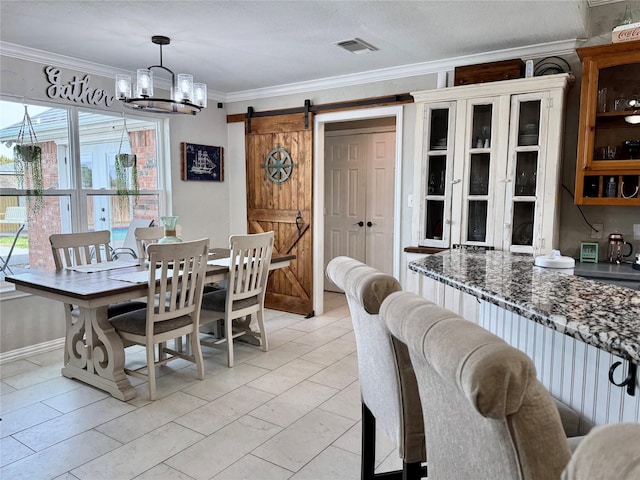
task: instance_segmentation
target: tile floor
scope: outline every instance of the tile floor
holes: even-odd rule
[[[191,479],[332,480],[360,479],[360,405],[355,340],[344,295],[326,293],[324,315],[308,319],[288,313],[268,311],[266,325],[269,333],[270,351],[266,353],[252,346],[235,342],[236,367],[226,368],[226,351],[204,348],[206,378],[202,381],[196,380],[194,365],[177,359],[159,370],[158,400],[149,402],[147,383],[131,377],[139,396],[125,404],[101,391],[61,376],[62,351],[47,352],[0,366],[0,479],[111,480]],[[379,431],[376,454],[379,472],[401,468],[401,463],[390,440]],[[127,350],[127,365],[144,361],[144,352]]]

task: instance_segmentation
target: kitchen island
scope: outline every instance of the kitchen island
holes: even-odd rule
[[[578,411],[585,421],[585,430],[594,424],[640,421],[640,393],[637,387],[637,366],[640,362],[640,292],[630,289],[535,266],[532,256],[499,251],[475,251],[462,249],[445,251],[409,263],[409,270],[418,273],[422,281],[414,290],[425,297],[478,323],[529,355],[537,366],[538,377],[552,394]]]

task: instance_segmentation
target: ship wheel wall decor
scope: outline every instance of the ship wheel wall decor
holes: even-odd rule
[[[278,145],[274,149],[269,152],[266,158],[265,164],[260,167],[265,168],[267,178],[274,183],[282,183],[286,181],[290,178],[292,171],[295,166],[289,153]]]

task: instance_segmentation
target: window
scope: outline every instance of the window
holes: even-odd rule
[[[160,148],[162,141],[162,119],[126,117],[126,130],[122,116],[96,111],[31,104],[26,106],[41,150],[43,195],[40,199],[29,194],[30,181],[26,178],[21,179],[15,168],[14,149],[25,111],[24,104],[0,99],[0,220],[0,257],[6,258],[21,223],[10,223],[4,219],[7,207],[18,206],[27,207],[26,227],[19,236],[9,262],[9,269],[5,273],[18,272],[25,268],[54,269],[48,238],[53,233],[63,233],[79,231],[110,230],[113,248],[121,245],[130,222],[134,219],[158,220],[164,209],[164,189]],[[131,153],[136,155],[136,166],[123,169],[126,194],[118,195],[116,160],[117,153]],[[137,173],[138,195],[132,195],[134,169]],[[25,178],[30,173],[25,168]],[[25,144],[29,136],[25,132]],[[3,288],[11,284],[3,283]]]

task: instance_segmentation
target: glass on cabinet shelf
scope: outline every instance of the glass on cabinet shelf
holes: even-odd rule
[[[443,200],[427,200],[426,207],[426,223],[425,221],[426,228],[425,235],[426,239],[435,240],[442,240],[444,221],[444,206],[445,204]]]
[[[476,153],[471,155],[469,175],[469,195],[488,195],[489,189],[490,155],[487,153]]]
[[[472,200],[468,202],[467,241],[478,242],[486,242],[487,223],[488,201],[484,200]]]
[[[447,145],[449,114],[449,109],[444,108],[442,109],[435,109],[431,110],[430,129],[429,150],[447,150]]]
[[[512,245],[533,246],[533,233],[535,206],[535,202],[514,202],[512,224],[513,225],[511,242]]]
[[[539,100],[527,101],[521,102],[519,106],[518,127],[518,146],[533,146],[539,144],[540,114],[540,109],[541,101]]]
[[[535,196],[536,193],[537,179],[538,152],[517,152],[514,193],[515,196]]]
[[[428,163],[428,172],[427,195],[437,195],[441,196],[445,195],[446,162],[446,155],[438,155],[436,156],[429,156]]]
[[[470,148],[490,148],[491,144],[491,134],[492,114],[493,104],[478,104],[473,106],[473,122]]]
[[[612,200],[623,200],[636,199],[640,198],[640,175],[619,175],[615,173],[604,173],[600,175],[588,175],[583,177],[583,198],[586,200],[592,200],[588,203],[600,204]],[[612,196],[607,196],[607,185],[613,176],[616,187],[616,194]]]

